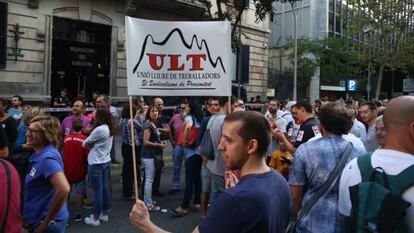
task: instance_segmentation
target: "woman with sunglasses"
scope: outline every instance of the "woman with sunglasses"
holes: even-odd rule
[[[57,233],[65,232],[66,223],[68,218],[68,213],[66,201],[70,188],[63,171],[63,163],[62,158],[58,150],[60,125],[58,120],[54,117],[48,116],[36,116],[31,121],[27,129],[26,135],[27,139],[26,143],[27,147],[31,148],[34,152],[29,159],[29,163],[28,172],[25,179],[25,184],[24,207],[23,214],[25,225],[30,232],[50,232]]]

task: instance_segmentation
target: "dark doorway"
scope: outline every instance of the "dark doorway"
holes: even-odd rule
[[[68,91],[68,94],[73,97],[84,94],[88,100],[92,92],[96,91],[100,93],[109,93],[110,80],[109,76],[110,70],[111,26],[83,21],[54,17],[53,20],[52,61],[51,86],[51,92],[53,98],[60,95],[60,90],[65,87]]]

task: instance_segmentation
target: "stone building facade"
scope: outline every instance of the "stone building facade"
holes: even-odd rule
[[[141,1],[135,0],[114,1],[104,0],[0,0],[7,5],[7,48],[6,67],[0,69],[0,97],[8,97],[18,94],[28,101],[49,104],[53,98],[59,94],[61,88],[66,88],[73,97],[79,92],[83,92],[88,96],[93,91],[107,93],[113,97],[114,101],[123,101],[127,98],[125,35],[124,15],[141,18],[159,20],[177,21],[192,20],[206,20],[206,9],[200,2],[192,0],[172,0],[161,3],[157,1],[145,0]],[[247,86],[248,97],[259,95],[265,96],[267,83],[268,50],[267,45],[270,31],[268,21],[254,23],[254,9],[250,9],[244,13],[242,18],[243,44],[250,46],[249,84]]]

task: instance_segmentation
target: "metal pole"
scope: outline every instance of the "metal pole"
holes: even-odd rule
[[[293,97],[292,97],[294,101],[297,101],[297,30],[296,17],[295,8],[296,4],[292,2],[291,7],[292,5],[292,10],[294,22],[294,71],[293,90]]]
[[[239,22],[239,41],[237,63],[238,64],[237,67],[238,76],[237,77],[237,98],[240,99],[241,97],[241,86],[240,88],[241,82],[241,67],[241,51],[242,47],[241,40],[241,28],[242,14],[241,14]]]
[[[371,73],[371,47],[370,49],[371,45],[371,38],[369,39],[368,48],[368,75],[367,80],[368,78],[367,89],[367,99],[370,100],[371,100],[371,77],[370,79]],[[368,35],[370,36],[369,33]]]

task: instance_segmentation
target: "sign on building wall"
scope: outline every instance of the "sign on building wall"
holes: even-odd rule
[[[127,77],[128,95],[176,96],[231,96],[231,79],[234,74],[234,68],[231,61],[231,42],[230,37],[231,27],[229,22],[180,22],[143,20],[130,17],[126,17]]]
[[[357,89],[357,81],[355,80],[346,80],[346,91],[356,91]]]

